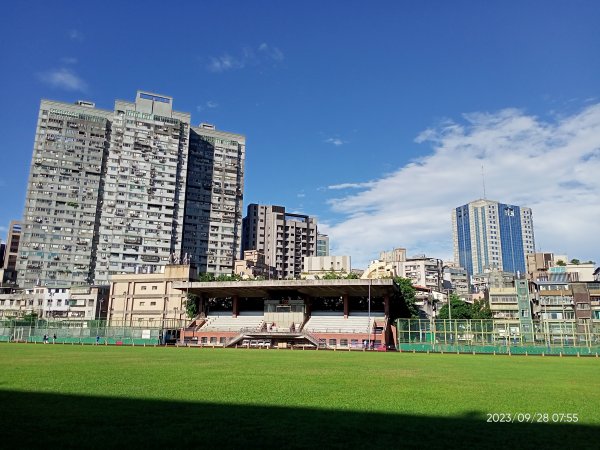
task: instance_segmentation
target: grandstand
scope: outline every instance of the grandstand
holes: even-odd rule
[[[268,347],[287,347],[349,349],[362,349],[370,345],[384,348],[394,344],[395,329],[389,325],[394,321],[390,314],[390,305],[395,298],[397,288],[391,280],[298,280],[286,281],[231,282],[196,282],[182,286],[198,298],[199,315],[190,323],[189,327],[181,331],[180,341],[190,345]],[[231,305],[227,311],[210,312],[209,300],[222,299],[218,306]],[[248,305],[253,305],[255,310],[262,301],[263,311],[245,310]]]
[[[204,331],[238,332],[243,329],[249,329],[260,330],[264,323],[264,316],[262,311],[258,312],[250,311],[252,312],[244,312],[237,316],[232,316],[231,313],[214,313],[208,314],[207,319],[201,328]]]

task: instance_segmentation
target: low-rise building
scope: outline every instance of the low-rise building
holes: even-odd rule
[[[313,278],[322,276],[328,273],[343,274],[347,274],[351,273],[351,256],[305,256],[303,259],[303,269],[302,278]]]
[[[361,274],[361,279],[369,279],[392,278],[397,276],[396,268],[393,263],[379,260],[373,260],[369,265],[365,271]]]
[[[465,297],[470,294],[469,278],[466,269],[458,267],[445,267],[443,273],[444,281],[448,281],[449,285],[446,289],[445,283],[443,286],[445,291],[447,289],[451,292],[461,297]]]
[[[37,302],[34,303],[33,289],[17,289],[13,287],[0,288],[0,318],[5,318],[3,319],[20,317],[30,312],[35,312],[40,316],[42,309],[41,300],[38,308],[36,308]]]
[[[574,299],[572,288],[566,274],[557,274],[554,276],[550,276],[548,280],[538,280],[532,283],[534,291],[535,300],[534,313],[540,320],[541,332],[548,343],[557,344],[572,344],[575,337],[575,322]]]
[[[172,264],[165,266],[161,272],[142,274],[130,274],[114,275],[111,279],[108,315],[109,325],[114,326],[118,325],[131,326],[146,325],[150,327],[168,327],[179,328],[186,319],[186,307],[185,302],[187,294],[184,290],[174,289],[173,284],[177,282],[189,282],[195,279],[196,268],[190,265]]]
[[[243,259],[234,261],[234,274],[240,276],[244,279],[251,279],[259,277],[268,278],[273,277],[274,269],[265,263],[265,257],[264,252],[257,250],[247,250],[243,252]]]
[[[76,320],[80,319],[85,320],[95,319],[104,320],[107,318],[107,313],[109,301],[109,286],[75,286],[70,289],[68,317],[69,320]]]

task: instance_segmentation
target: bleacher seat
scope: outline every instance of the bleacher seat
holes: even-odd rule
[[[264,322],[264,314],[262,311],[258,312],[243,312],[236,317],[232,317],[231,313],[209,313],[206,322],[200,329],[200,331],[230,331],[237,332],[244,328],[259,329]]]
[[[352,314],[345,318],[341,312],[314,311],[304,327],[304,329],[310,332],[349,333],[366,333],[371,330],[375,322],[383,322],[385,319],[382,315],[372,316],[369,321],[369,316],[361,313]]]

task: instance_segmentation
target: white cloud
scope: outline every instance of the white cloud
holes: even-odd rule
[[[256,49],[249,47],[242,48],[240,54],[236,56],[226,53],[220,56],[215,57],[211,57],[207,69],[212,72],[219,73],[231,70],[235,70],[242,69],[249,66],[257,66],[269,63],[273,64],[280,62],[284,59],[284,55],[282,51],[276,47],[272,47],[265,43],[261,43]]]
[[[284,56],[280,49],[276,47],[270,47],[267,43],[263,43],[259,46],[258,50],[268,59],[278,62],[282,61],[284,58]]]
[[[63,57],[59,60],[64,64],[70,64],[72,65],[77,64],[78,60],[77,58],[71,57]]]
[[[324,141],[326,143],[332,144],[335,146],[340,146],[348,142],[342,140],[342,139],[335,137],[337,138],[329,138]]]
[[[600,104],[594,104],[575,114],[556,118],[549,123],[515,109],[508,109],[493,113],[474,113],[464,115],[460,123],[448,121],[419,134],[415,142],[431,144],[432,152],[377,180],[364,183],[347,183],[328,187],[332,189],[358,188],[363,190],[330,200],[330,207],[344,218],[340,222],[325,224],[337,254],[352,255],[356,267],[365,266],[369,260],[377,258],[380,251],[405,246],[410,254],[425,253],[433,257],[452,258],[452,229],[450,217],[453,208],[481,197],[483,189],[481,166],[485,166],[485,182],[489,199],[531,207],[533,212],[536,246],[542,250],[563,253],[582,259],[600,261],[600,242],[597,238],[597,226],[600,213]]]
[[[327,186],[327,189],[332,190],[353,189],[356,189],[369,187],[373,185],[373,183],[371,182],[364,182],[362,183],[344,183],[333,185],[331,185]]]
[[[82,32],[78,30],[74,29],[70,30],[69,29],[68,35],[70,39],[78,41],[83,41],[84,37]]]
[[[197,111],[199,112],[203,111],[207,109],[213,109],[218,107],[219,105],[218,103],[212,100],[209,100],[204,103],[196,107]]]
[[[210,62],[207,68],[209,71],[217,73],[235,69],[240,69],[245,67],[246,61],[242,58],[236,58],[228,54],[223,55],[218,57],[211,57]]]
[[[87,83],[82,79],[72,70],[65,68],[61,68],[59,69],[53,69],[39,74],[38,76],[41,81],[53,87],[59,88],[72,91],[78,91],[85,92],[87,89]]]

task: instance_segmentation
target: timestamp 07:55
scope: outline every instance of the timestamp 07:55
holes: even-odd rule
[[[577,413],[547,413],[535,412],[533,413],[486,413],[487,418],[486,422],[491,423],[578,423],[579,418]]]

